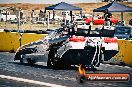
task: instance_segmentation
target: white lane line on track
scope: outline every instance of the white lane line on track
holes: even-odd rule
[[[38,81],[26,79],[22,78],[14,77],[10,76],[0,75],[0,78],[11,80],[19,81],[28,83],[40,85],[52,87],[67,87],[65,86],[54,84],[49,83],[45,82]]]
[[[131,70],[131,67],[127,66],[113,65],[107,64],[103,64],[101,65],[111,66],[112,68],[112,66],[116,67],[125,68],[130,68]]]

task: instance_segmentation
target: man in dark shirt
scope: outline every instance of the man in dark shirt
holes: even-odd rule
[[[105,21],[105,25],[110,25],[110,19],[112,16],[112,15],[107,8],[106,10],[105,8],[104,15]]]

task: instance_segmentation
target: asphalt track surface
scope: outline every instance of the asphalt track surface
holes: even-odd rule
[[[78,67],[72,67],[68,69],[58,70],[51,69],[47,68],[46,63],[46,62],[41,63],[37,63],[36,65],[31,66],[25,63],[26,64],[22,64],[18,62],[20,61],[14,61],[13,59],[15,54],[13,53],[4,52],[0,52],[0,87],[66,87],[98,87],[132,87],[132,78],[128,82],[99,82],[95,81],[91,82],[87,81],[86,83],[82,84],[78,83],[76,79],[78,69],[76,68]],[[132,77],[132,67],[124,66],[113,65],[105,64],[101,64],[101,66],[95,71],[86,71],[89,73],[129,73],[131,77]]]

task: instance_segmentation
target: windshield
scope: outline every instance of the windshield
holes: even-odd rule
[[[126,35],[130,34],[130,27],[116,27],[115,32],[115,34],[128,34]]]

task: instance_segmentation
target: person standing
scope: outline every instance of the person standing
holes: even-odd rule
[[[41,22],[43,17],[44,19],[44,12],[41,10],[40,9],[39,15],[39,19]]]
[[[24,16],[23,18],[24,14],[23,16],[23,10],[21,8],[20,13],[20,25],[23,24],[24,24]]]
[[[36,15],[34,10],[32,10],[31,15],[31,22],[36,21]]]
[[[107,8],[106,10],[105,8],[104,14],[105,22],[104,20],[104,25],[109,26],[111,25],[110,20],[110,19],[112,16],[112,15]]]

